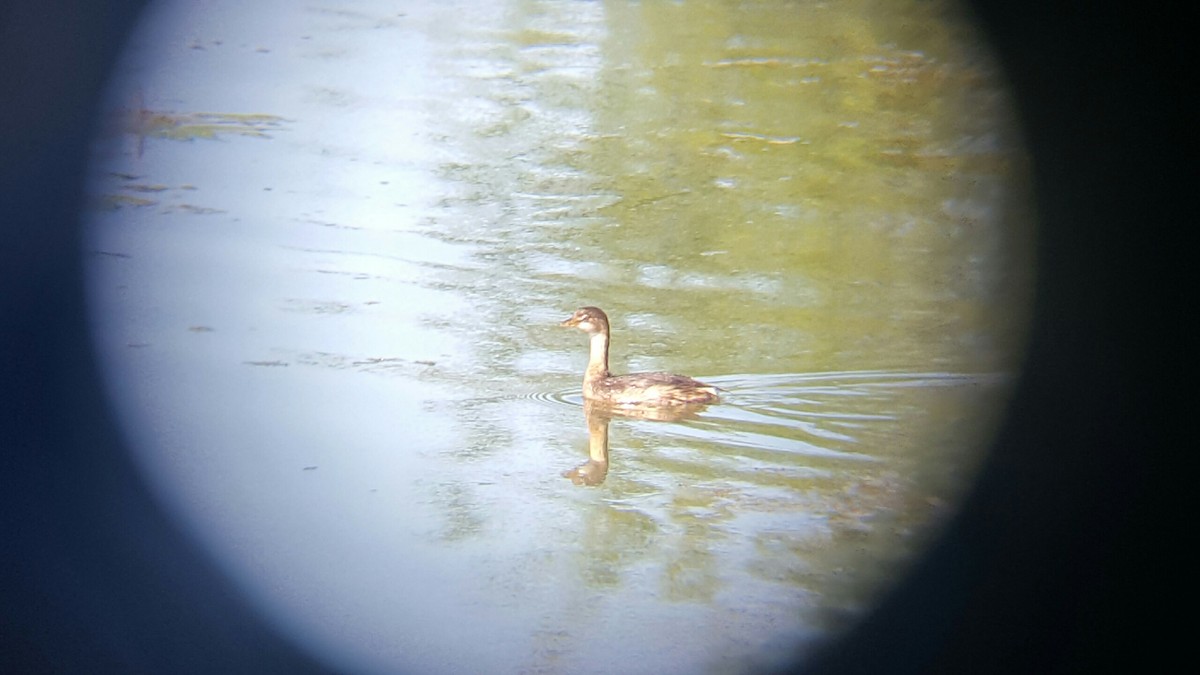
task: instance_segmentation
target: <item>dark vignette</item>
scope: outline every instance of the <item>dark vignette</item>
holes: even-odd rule
[[[875,614],[808,664],[812,672],[1089,672],[1128,661],[1145,666],[1168,656],[1170,642],[1160,630],[1173,596],[1162,594],[1175,559],[1168,549],[1185,534],[1159,539],[1162,508],[1176,493],[1155,490],[1154,469],[1165,468],[1166,401],[1176,393],[1156,381],[1173,346],[1172,316],[1155,311],[1155,300],[1174,295],[1154,246],[1177,224],[1190,222],[1178,210],[1183,139],[1172,135],[1183,80],[1171,76],[1182,60],[1169,28],[1179,20],[1142,7],[977,0],[971,3],[1012,79],[1026,135],[1033,151],[1039,229],[1037,314],[1020,389],[979,484],[943,539]],[[0,10],[0,443],[0,672],[311,672],[323,669],[269,630],[195,547],[151,503],[106,409],[86,332],[78,237],[85,153],[107,74],[144,1],[10,0]],[[1150,648],[1134,638],[1148,629],[1163,643]]]

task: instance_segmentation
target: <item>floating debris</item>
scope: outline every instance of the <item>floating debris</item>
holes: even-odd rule
[[[143,207],[157,205],[158,201],[137,196],[120,194],[110,194],[97,197],[91,201],[91,205],[95,208],[102,210],[113,211],[125,207]]]
[[[146,107],[142,93],[137,91],[128,107],[116,111],[109,126],[111,135],[128,134],[138,137],[136,155],[140,158],[144,153],[146,138],[153,137],[187,141],[198,139],[215,139],[223,135],[238,135],[265,138],[270,138],[270,132],[284,130],[287,120],[281,116],[259,113],[183,112],[150,109]]]
[[[206,207],[189,204],[180,204],[169,207],[165,210],[166,212],[175,211],[183,211],[199,215],[208,215],[225,213],[225,210],[210,207]]]
[[[771,136],[762,134],[743,132],[722,132],[721,135],[727,138],[738,140],[754,140],[776,145],[788,145],[798,143],[807,144],[811,143],[797,136]]]
[[[814,58],[751,57],[750,57],[733,58],[704,63],[704,67],[715,68],[746,67],[802,68],[803,67],[828,65],[828,61],[824,59]]]

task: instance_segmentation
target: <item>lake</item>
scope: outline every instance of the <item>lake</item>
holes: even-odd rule
[[[796,659],[859,619],[936,534],[970,486],[1019,373],[1033,285],[1032,215],[1025,154],[1002,74],[967,14],[953,2],[388,2],[271,2],[160,3],[151,10],[128,46],[94,156],[86,256],[94,340],[111,398],[137,462],[159,502],[278,630],[334,670],[361,672],[737,672]],[[595,415],[579,393],[588,340],[557,324],[582,305],[602,306],[613,321],[613,372],[670,370],[722,388],[722,402],[682,417]]]

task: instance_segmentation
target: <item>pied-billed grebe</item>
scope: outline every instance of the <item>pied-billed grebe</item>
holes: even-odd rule
[[[590,356],[583,384],[583,396],[587,399],[619,406],[681,406],[714,403],[718,401],[717,388],[686,376],[660,372],[612,376],[608,369],[608,350],[610,339],[610,326],[607,315],[597,307],[582,307],[560,325],[567,327],[576,327],[590,336]]]

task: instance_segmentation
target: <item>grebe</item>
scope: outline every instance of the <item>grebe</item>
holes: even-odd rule
[[[662,372],[642,373],[614,376],[608,371],[608,350],[610,338],[610,325],[607,315],[597,307],[581,307],[560,325],[566,327],[576,327],[590,336],[590,356],[583,383],[583,395],[585,399],[603,402],[618,406],[646,407],[663,406],[694,406],[718,402],[717,388],[686,376]]]

